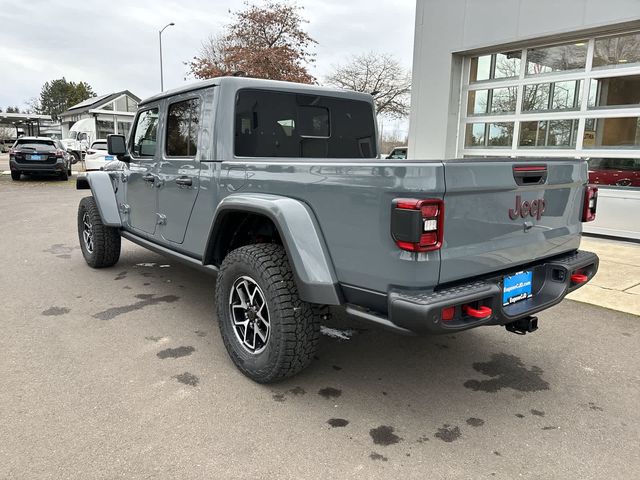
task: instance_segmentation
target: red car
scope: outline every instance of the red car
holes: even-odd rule
[[[640,187],[640,159],[597,158],[588,160],[589,168],[589,183],[599,185],[629,186],[634,187]]]

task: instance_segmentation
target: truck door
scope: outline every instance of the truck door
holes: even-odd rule
[[[131,228],[151,235],[155,233],[157,221],[157,177],[156,173],[157,167],[156,145],[158,132],[158,107],[153,107],[139,112],[132,130],[130,150],[131,160],[126,170],[125,195],[126,203],[129,207],[129,212],[126,221]]]
[[[187,227],[199,189],[199,180],[198,137],[201,113],[201,99],[197,91],[183,96],[173,98],[168,102],[166,120],[163,124],[164,133],[163,138],[163,147],[158,170],[158,215],[161,226],[159,233],[165,241],[181,244],[184,240]]]

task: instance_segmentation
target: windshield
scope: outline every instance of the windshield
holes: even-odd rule
[[[68,139],[72,139],[75,140],[76,138],[77,132],[75,131],[70,131],[67,136]]]

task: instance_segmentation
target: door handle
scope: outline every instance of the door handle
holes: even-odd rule
[[[191,186],[192,184],[192,179],[189,177],[180,177],[175,180],[176,184],[180,185],[181,186]]]
[[[152,174],[145,174],[147,175],[143,175],[142,178],[143,180],[150,183],[154,183],[156,177]]]

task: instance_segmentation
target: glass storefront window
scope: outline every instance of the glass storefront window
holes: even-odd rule
[[[543,147],[560,148],[575,147],[576,143],[578,123],[578,119],[570,119],[568,120],[554,120],[521,122],[519,143],[520,147]]]
[[[521,51],[513,51],[515,52],[500,53],[495,55],[495,61],[494,74],[493,78],[507,78],[516,77],[520,74],[521,58]]]
[[[607,78],[591,79],[590,84],[588,107],[591,108],[617,106],[640,106],[640,75]]]
[[[579,109],[580,81],[568,81],[561,82],[537,84],[524,86],[522,108],[523,111],[562,110]]]
[[[488,124],[487,146],[496,147],[512,147],[513,131],[514,122],[502,122],[500,123],[492,123]]]
[[[640,63],[640,32],[636,33],[610,37],[598,38],[595,40],[593,64],[593,68],[608,66],[623,66]]]
[[[583,142],[584,148],[597,148],[604,147],[622,149],[640,149],[640,117],[623,117],[621,118],[609,118],[587,119],[585,123],[585,130]]]
[[[489,90],[470,90],[468,96],[467,115],[478,114],[483,114],[487,113],[488,102],[488,98]]]
[[[503,88],[486,90],[469,90],[467,112],[469,115],[514,113],[516,108],[517,87],[507,87]]]
[[[557,82],[553,84],[553,93],[551,101],[551,110],[562,110],[578,108],[579,104],[579,81],[570,81],[568,82]]]
[[[465,146],[468,147],[481,147],[485,146],[485,123],[471,123],[466,125]]]
[[[505,87],[507,88],[492,89],[490,113],[511,113],[515,112],[517,91],[516,87]]]
[[[472,58],[471,63],[470,78],[470,82],[480,81],[484,80],[488,80],[490,76],[492,57],[491,55],[483,55],[485,56],[476,57]]]
[[[105,120],[96,120],[97,132],[97,139],[103,139],[107,137],[107,135],[114,133],[114,122]]]
[[[592,158],[588,160],[589,168],[589,183],[599,185],[609,185],[623,187],[640,187],[640,159],[610,158]]]
[[[470,83],[492,79],[500,79],[516,77],[519,75],[521,63],[521,50],[516,51],[473,57],[470,64]]]
[[[568,44],[537,48],[532,48],[527,50],[527,58],[526,75],[532,75],[561,71],[583,69],[585,68],[587,52],[587,41]]]
[[[495,123],[471,123],[466,126],[465,146],[468,147],[511,147],[513,136],[513,132],[514,122],[497,122]]]
[[[550,84],[546,83],[545,84],[525,85],[523,92],[523,98],[522,111],[528,111],[544,110],[548,109],[550,89]]]

